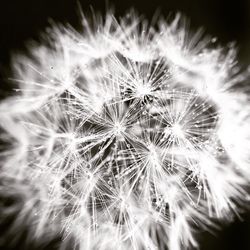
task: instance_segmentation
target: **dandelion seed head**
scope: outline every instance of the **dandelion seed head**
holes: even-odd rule
[[[169,24],[162,18],[154,25],[132,13],[117,21],[110,12],[104,17],[96,16],[92,22],[82,15],[83,30],[78,31],[68,27],[57,26],[50,28],[46,38],[51,46],[37,45],[31,49],[32,57],[16,56],[14,66],[16,73],[13,80],[18,83],[17,94],[0,102],[0,128],[5,148],[0,154],[0,160],[2,164],[0,194],[13,195],[14,190],[23,202],[4,212],[7,216],[16,210],[15,227],[20,228],[28,215],[31,238],[40,239],[45,235],[55,236],[63,233],[62,249],[68,246],[83,250],[142,249],[162,249],[167,246],[170,250],[186,249],[199,246],[194,236],[196,227],[211,230],[216,227],[215,219],[229,221],[246,202],[248,195],[245,187],[249,185],[250,143],[249,125],[250,121],[249,98],[241,84],[249,74],[240,71],[237,65],[235,50],[232,46],[226,51],[216,46],[214,39],[203,38],[200,31],[190,36],[179,13]]]

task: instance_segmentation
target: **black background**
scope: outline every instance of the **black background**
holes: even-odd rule
[[[200,27],[204,27],[206,33],[218,38],[219,43],[226,46],[231,41],[235,41],[239,49],[238,60],[243,66],[250,63],[250,0],[240,0],[236,1],[224,0],[157,0],[143,1],[137,0],[111,1],[107,2],[100,0],[90,0],[86,1],[77,0],[81,5],[84,12],[91,13],[90,6],[103,13],[111,6],[114,6],[116,17],[122,16],[128,10],[133,7],[141,14],[151,19],[157,9],[162,15],[167,17],[170,13],[174,13],[179,10],[190,19],[190,27],[193,31]],[[11,53],[16,51],[25,52],[25,44],[31,39],[38,39],[40,30],[41,32],[49,25],[48,18],[51,18],[57,22],[65,23],[69,22],[73,26],[77,28],[80,24],[76,0],[0,0],[0,7],[0,99],[8,96],[11,92],[11,86],[7,79],[10,74],[10,59]],[[205,232],[201,234],[200,238],[201,250],[229,250],[233,249],[246,250],[250,250],[250,218],[249,214],[243,214],[244,221],[237,220],[230,225],[223,225],[221,230],[216,232],[216,236]],[[25,249],[30,250],[35,248],[31,246],[24,248],[21,243],[16,245],[13,249]],[[50,245],[45,249],[54,249],[55,245]],[[7,249],[7,246],[0,246],[1,249]],[[1,231],[5,228],[0,228]]]

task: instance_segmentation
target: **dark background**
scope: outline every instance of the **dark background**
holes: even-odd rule
[[[235,41],[239,49],[238,60],[244,66],[250,63],[250,0],[240,0],[236,1],[224,0],[147,0],[131,0],[109,1],[108,4],[104,1],[100,0],[77,0],[81,5],[84,13],[91,13],[91,7],[103,13],[111,6],[114,6],[116,17],[122,16],[126,11],[133,7],[141,14],[151,19],[157,9],[162,15],[167,17],[171,13],[175,13],[179,10],[191,20],[190,25],[191,30],[195,30],[200,27],[204,27],[206,33],[218,38],[219,43],[226,46],[231,41]],[[57,22],[65,23],[69,22],[72,26],[77,28],[80,24],[76,0],[0,0],[0,7],[0,99],[5,97],[11,94],[11,86],[7,79],[10,74],[10,59],[11,53],[16,51],[25,52],[25,44],[31,39],[39,39],[39,32],[44,30],[49,25],[48,18],[51,18]],[[229,250],[233,249],[246,250],[250,250],[250,213],[242,215],[243,221],[237,220],[233,223],[229,225],[223,225],[221,230],[216,232],[216,235],[212,235],[206,232],[202,233],[200,237],[201,250]],[[24,248],[20,242],[10,249],[18,249],[31,250],[36,247],[29,246]],[[56,244],[52,243],[45,249],[54,249]],[[1,250],[7,249],[7,246],[0,245]],[[5,230],[5,228],[0,228],[0,230]]]

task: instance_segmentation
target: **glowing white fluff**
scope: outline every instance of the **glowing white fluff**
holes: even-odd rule
[[[16,71],[15,80],[19,85],[17,96],[3,100],[0,106],[1,126],[4,131],[2,138],[9,145],[1,154],[1,179],[6,183],[11,183],[11,189],[6,186],[1,187],[0,192],[10,196],[14,189],[23,200],[23,207],[14,207],[18,214],[15,224],[17,231],[22,227],[22,221],[29,215],[31,235],[39,239],[45,235],[54,235],[63,231],[64,239],[61,243],[62,249],[69,244],[83,250],[163,249],[166,245],[172,250],[178,250],[198,245],[193,235],[194,225],[205,228],[213,224],[210,219],[230,219],[247,195],[244,189],[249,183],[250,173],[250,118],[249,99],[240,88],[233,88],[247,76],[237,73],[234,48],[230,48],[226,55],[216,46],[205,47],[211,41],[200,39],[199,33],[188,39],[187,31],[182,27],[179,14],[170,24],[160,19],[158,32],[144,20],[132,15],[129,23],[125,17],[119,22],[109,12],[104,20],[91,25],[83,15],[84,31],[79,33],[69,28],[53,27],[49,33],[50,49],[44,46],[31,48],[32,58],[17,55],[14,67]]]

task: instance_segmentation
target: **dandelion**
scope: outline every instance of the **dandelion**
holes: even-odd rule
[[[36,46],[30,50],[31,56],[16,56],[14,61],[15,75],[14,81],[18,84],[17,94],[2,101],[0,106],[2,137],[4,148],[1,152],[1,195],[5,197],[16,195],[22,202],[3,209],[5,216],[16,215],[10,234],[21,229],[25,221],[29,229],[31,239],[39,241],[45,237],[52,238],[63,233],[62,248],[111,250],[109,249],[167,249],[176,250],[199,246],[195,237],[198,228],[213,230],[216,226],[215,220],[228,221],[240,212],[248,197],[246,189],[250,179],[250,130],[250,115],[249,98],[242,83],[248,77],[247,73],[241,73],[237,66],[235,50],[232,46],[226,51],[214,44],[215,38],[203,38],[199,32],[190,37],[179,14],[169,24],[161,18],[155,27],[131,12],[119,22],[108,12],[103,20],[99,15],[92,23],[82,14],[83,31],[76,31],[69,27],[55,26],[45,35],[48,46]]]

